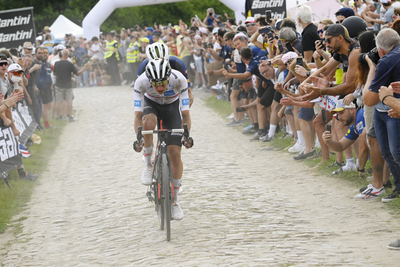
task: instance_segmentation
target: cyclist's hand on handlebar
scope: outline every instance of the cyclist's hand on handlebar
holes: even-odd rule
[[[141,152],[144,145],[144,140],[143,138],[139,141],[135,141],[133,144],[133,149],[137,152],[139,152],[137,153]]]
[[[190,148],[194,146],[194,139],[193,141],[192,137],[188,137],[188,138],[184,136],[182,136],[182,146],[183,144],[186,148]]]

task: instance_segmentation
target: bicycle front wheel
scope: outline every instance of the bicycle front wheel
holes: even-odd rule
[[[171,219],[171,205],[172,201],[171,188],[170,167],[166,154],[162,154],[162,184],[164,199],[164,205],[165,225],[166,235],[167,241],[170,241],[171,233],[170,223]]]

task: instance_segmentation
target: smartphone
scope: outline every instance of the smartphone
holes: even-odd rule
[[[236,112],[244,112],[246,109],[243,107],[237,107],[236,110]]]
[[[297,58],[296,61],[296,65],[301,66],[303,66],[303,59],[301,58]]]
[[[329,124],[327,125],[326,126],[326,132],[327,130],[330,134],[331,132],[331,125]]]
[[[268,23],[272,22],[271,21],[272,15],[272,11],[271,10],[266,10],[265,12],[267,24]]]
[[[290,51],[294,52],[294,50],[289,42],[286,42],[286,45],[285,45],[288,51]]]
[[[319,44],[322,46],[322,50],[325,50],[326,48],[322,42],[323,41],[319,40]]]
[[[199,19],[197,15],[196,14],[195,16],[198,21]]]

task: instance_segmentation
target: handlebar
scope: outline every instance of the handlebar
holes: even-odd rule
[[[156,134],[160,132],[175,133],[182,133],[183,138],[182,140],[182,144],[186,147],[188,148],[193,147],[194,143],[193,139],[189,136],[189,132],[187,124],[183,124],[183,129],[168,129],[150,130],[142,131],[142,126],[138,127],[137,139],[133,144],[133,149],[137,152],[141,152],[142,149],[144,145],[144,142],[143,135]]]

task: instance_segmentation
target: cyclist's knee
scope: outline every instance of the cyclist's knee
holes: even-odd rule
[[[168,149],[168,153],[170,158],[172,162],[179,161],[181,160],[181,148],[178,146],[169,146]]]
[[[157,117],[153,114],[148,114],[143,117],[143,126],[145,130],[155,129],[157,122]]]

